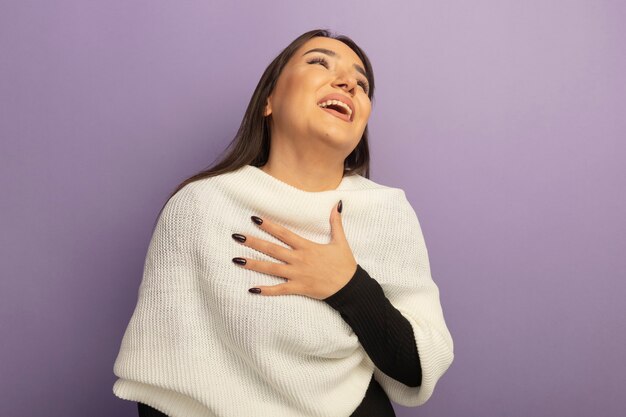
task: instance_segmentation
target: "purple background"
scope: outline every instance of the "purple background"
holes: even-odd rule
[[[626,57],[626,6],[620,1],[408,1],[388,3],[356,1],[274,2],[181,1],[57,1],[3,1],[0,10],[0,98],[1,270],[0,415],[9,417],[136,416],[136,405],[112,395],[113,365],[125,327],[134,308],[153,222],[169,191],[182,180],[210,164],[232,139],[263,70],[280,50],[302,32],[321,26],[350,36],[365,49],[373,63],[378,88],[370,121],[373,181],[404,189],[420,218],[446,318],[455,342],[455,360],[428,403],[418,408],[395,407],[399,416],[475,416],[486,417],[623,416],[626,409],[623,391],[626,386],[625,219]]]

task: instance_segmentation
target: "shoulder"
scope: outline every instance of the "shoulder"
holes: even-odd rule
[[[232,174],[228,173],[220,174],[195,180],[187,184],[178,190],[175,194],[171,196],[166,205],[170,210],[190,212],[200,210],[204,204],[214,199],[220,193],[220,183],[225,178]]]
[[[409,199],[406,192],[403,188],[386,185],[361,176],[355,181],[361,189],[367,189],[371,199],[368,203],[371,209],[378,212],[376,216],[381,227],[395,229],[399,233],[404,233],[421,234],[421,226],[414,206]]]
[[[228,179],[234,175],[230,172],[194,180],[186,184],[170,197],[165,204],[160,215],[160,221],[177,227],[193,224],[197,227],[203,223],[214,222],[221,214],[226,213],[235,208],[236,204],[230,196],[231,187],[228,183]]]
[[[412,211],[412,207],[407,197],[404,189],[384,184],[364,177],[360,175],[353,175],[350,184],[350,189],[359,192],[371,199],[370,203],[392,211]]]
[[[197,211],[199,199],[197,180],[196,182],[188,183],[171,196],[167,201],[163,209],[163,214],[167,213],[169,214],[190,212]]]
[[[189,231],[195,229],[202,220],[204,211],[201,180],[197,180],[185,185],[169,197],[162,208],[157,220],[156,231],[170,233],[183,230]]]

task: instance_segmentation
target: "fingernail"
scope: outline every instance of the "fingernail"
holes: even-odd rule
[[[232,234],[233,239],[234,239],[240,242],[244,242],[246,241],[246,237],[244,235],[236,233]]]
[[[251,216],[251,218],[257,225],[261,225],[263,222],[264,221],[260,218],[256,216]]]
[[[244,265],[246,264],[246,260],[244,258],[236,257],[232,259],[233,262],[237,264]]]
[[[249,292],[259,294],[257,293],[261,293],[261,289],[259,288],[251,288],[250,287]]]
[[[342,200],[340,200],[337,207],[337,210],[340,214],[342,211]]]

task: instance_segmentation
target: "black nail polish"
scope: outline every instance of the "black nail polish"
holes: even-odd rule
[[[261,225],[263,222],[263,220],[259,217],[255,216],[251,216],[251,218],[257,225]]]
[[[337,210],[340,214],[342,211],[342,200],[340,200],[338,204]]]
[[[251,288],[250,287],[249,292],[258,294],[261,293],[261,289],[259,288]]]
[[[233,262],[237,264],[244,265],[246,264],[246,260],[244,258],[236,257],[232,259]]]
[[[236,233],[232,234],[233,239],[234,239],[240,242],[244,242],[246,241],[246,237],[244,235]]]

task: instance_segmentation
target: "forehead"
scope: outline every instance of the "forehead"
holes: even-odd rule
[[[306,42],[298,49],[294,55],[294,58],[298,59],[306,52],[314,48],[325,48],[333,51],[337,54],[334,58],[356,63],[363,66],[363,63],[358,56],[349,46],[342,42],[334,39],[323,37],[314,37]]]

